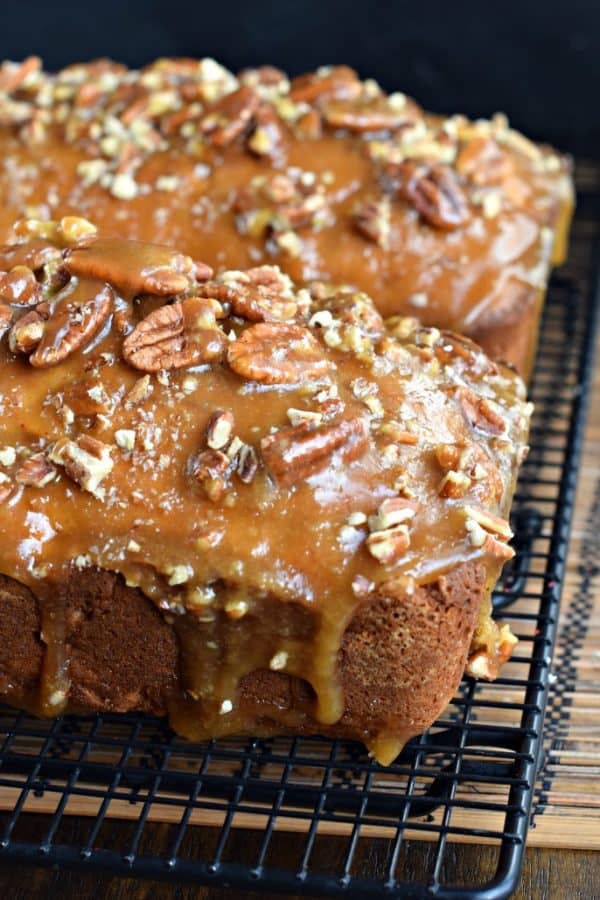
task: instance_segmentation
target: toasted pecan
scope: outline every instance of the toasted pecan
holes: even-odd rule
[[[246,379],[267,384],[291,384],[323,377],[327,372],[330,365],[319,343],[309,330],[301,326],[282,323],[264,323],[254,325],[245,330],[240,337],[227,347],[227,360],[232,370]]]
[[[287,426],[274,433],[263,438],[261,442],[261,454],[266,467],[278,483],[288,486],[316,474],[328,465],[334,453],[338,452],[342,460],[347,463],[357,459],[365,452],[368,444],[368,426],[363,418],[332,422],[312,428],[308,423],[295,426]]]
[[[148,372],[181,368],[213,362],[223,355],[227,338],[218,326],[215,313],[221,309],[217,301],[198,297],[193,297],[160,307],[146,316],[126,338],[123,344],[123,355],[127,362],[135,368]]]

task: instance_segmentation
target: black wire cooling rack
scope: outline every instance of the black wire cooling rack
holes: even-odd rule
[[[494,684],[480,684],[466,678],[442,719],[407,747],[390,768],[380,768],[358,744],[315,738],[225,740],[194,745],[176,738],[161,720],[140,716],[60,717],[50,723],[0,706],[0,801],[11,808],[0,814],[0,859],[158,878],[169,878],[297,894],[366,897],[505,898],[514,890],[519,875],[541,747],[542,728],[591,372],[598,285],[595,258],[600,230],[600,167],[580,167],[580,195],[568,266],[552,282],[543,322],[532,396],[536,404],[529,457],[520,478],[514,516],[517,555],[494,598],[495,607],[520,638],[517,652]],[[494,848],[495,865],[486,884],[457,885],[447,844],[455,839],[485,842]],[[417,883],[407,878],[404,854],[408,837],[433,841],[428,876]],[[364,877],[357,852],[362,839],[379,835],[379,853],[386,853],[379,878]],[[297,863],[284,871],[272,850],[275,829],[297,831]],[[246,857],[231,858],[228,847],[237,825],[259,829],[259,840],[248,841]],[[213,826],[214,839],[201,859],[189,838],[195,822]],[[115,816],[129,820],[128,838],[118,852],[107,838],[109,820]],[[147,853],[145,837],[152,819],[168,823],[161,852]],[[325,866],[318,847],[329,833],[344,841],[342,850]],[[81,814],[77,846],[61,838],[61,826],[70,813]],[[29,824],[33,810],[44,823],[44,834],[34,839]]]

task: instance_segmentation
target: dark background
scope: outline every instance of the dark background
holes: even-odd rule
[[[506,111],[515,125],[537,139],[546,139],[575,152],[600,157],[600,0],[486,0],[458,2],[323,0],[214,0],[211,4],[178,0],[96,0],[92,3],[55,0],[0,0],[0,57],[18,59],[32,52],[42,55],[48,69],[104,54],[137,66],[159,55],[211,55],[234,69],[267,61],[295,73],[329,62],[348,62],[364,76],[376,77],[384,87],[414,94],[427,108],[444,112],[462,111],[474,116]]]

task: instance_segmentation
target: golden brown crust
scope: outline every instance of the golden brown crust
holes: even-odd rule
[[[344,635],[338,659],[345,700],[344,714],[337,724],[325,726],[314,717],[314,693],[307,683],[280,671],[259,670],[246,675],[240,683],[239,702],[244,731],[275,734],[291,729],[298,733],[323,733],[363,740],[383,735],[404,740],[428,727],[452,697],[463,671],[485,585],[485,568],[480,564],[465,564],[409,596],[392,584],[377,597],[359,608]],[[52,603],[52,615],[63,620],[69,685],[66,709],[72,712],[124,712],[136,710],[161,716],[175,705],[183,687],[176,633],[139,589],[128,588],[116,574],[89,570],[75,573],[64,583]],[[15,581],[1,577],[0,630],[3,639],[0,663],[0,694],[7,703],[25,704],[36,711],[35,688],[39,687],[44,649],[36,603],[30,592]],[[193,720],[189,727],[190,736],[196,735]],[[303,629],[301,617],[296,626]]]

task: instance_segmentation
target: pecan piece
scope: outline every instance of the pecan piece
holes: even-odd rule
[[[232,370],[244,378],[266,384],[290,384],[319,378],[325,375],[329,368],[329,362],[325,357],[318,342],[308,330],[301,326],[279,323],[260,323],[245,330],[240,337],[227,347],[227,360]]]
[[[56,442],[48,455],[51,462],[64,467],[66,474],[83,489],[101,498],[102,494],[99,485],[111,471],[113,467],[110,446],[87,435],[82,435],[74,440],[63,438]]]
[[[282,154],[285,142],[285,134],[280,120],[270,105],[264,103],[257,109],[254,119],[255,128],[246,143],[247,148],[254,154],[260,157],[266,157],[274,159]]]
[[[66,267],[73,275],[94,278],[112,285],[122,295],[129,297],[145,294],[167,296],[183,293],[194,285],[195,281],[211,277],[213,270],[203,264],[194,262],[191,257],[179,253],[161,245],[135,241],[126,241],[116,238],[98,238],[85,245],[68,250],[65,256]]]
[[[497,184],[512,173],[512,167],[507,156],[493,139],[485,136],[480,136],[473,138],[464,145],[458,154],[455,165],[457,171],[476,185]]]
[[[0,339],[8,331],[11,325],[13,318],[13,312],[10,307],[0,302]]]
[[[383,320],[370,297],[365,293],[358,291],[340,291],[328,297],[318,305],[323,310],[328,310],[339,323],[356,327],[365,336],[375,339],[382,336],[384,332],[384,325]]]
[[[326,123],[331,127],[337,129],[345,129],[356,133],[387,131],[393,130],[416,123],[420,118],[420,111],[416,104],[405,99],[404,104],[389,102],[389,98],[381,96],[373,99],[339,100],[323,104],[322,113]]]
[[[30,357],[30,363],[37,368],[46,368],[57,364],[88,343],[108,321],[112,311],[115,293],[109,285],[90,279],[73,279],[62,292],[58,294],[52,307],[50,317],[43,325],[41,340]]]
[[[229,479],[233,466],[232,462],[227,455],[220,450],[208,448],[190,461],[189,469],[190,473],[200,485],[210,501],[216,502],[221,499],[227,488]]]
[[[241,280],[210,282],[201,285],[197,291],[198,296],[213,298],[229,305],[233,314],[252,322],[267,322],[293,319],[297,312],[297,304],[290,298],[285,298],[280,295],[284,284],[282,274],[275,267],[264,266],[234,274]],[[275,276],[268,270],[274,270]]]
[[[221,450],[229,444],[233,433],[234,421],[234,417],[230,410],[214,410],[209,419],[206,428],[206,439],[208,447],[215,450]]]
[[[0,299],[8,303],[23,306],[35,306],[42,300],[41,288],[32,270],[26,266],[21,265],[14,267],[0,278]]]
[[[294,102],[301,102],[312,103],[323,98],[332,97],[343,99],[351,99],[359,96],[362,90],[362,85],[356,72],[349,67],[341,65],[327,68],[304,74],[293,79],[291,83],[290,96]]]
[[[365,451],[368,445],[368,428],[364,419],[358,419],[333,422],[316,427],[306,424],[285,427],[261,440],[262,459],[270,473],[279,484],[288,486],[312,476],[327,467],[334,453],[338,451],[342,460],[351,462],[359,458]]]
[[[456,392],[460,406],[465,417],[471,426],[487,433],[496,435],[503,433],[507,430],[507,423],[502,415],[486,398],[480,397],[472,390],[465,386],[461,386]]]
[[[7,61],[0,66],[0,91],[9,94],[24,86],[25,82],[33,75],[41,69],[42,62],[40,58],[36,56],[31,56],[19,63]]]
[[[217,325],[216,314],[220,314],[222,309],[217,301],[199,297],[193,297],[156,309],[146,316],[126,338],[123,344],[123,354],[126,361],[135,368],[148,372],[181,368],[213,362],[222,356],[226,342],[225,334]]]
[[[378,199],[371,199],[363,201],[355,208],[353,215],[353,224],[358,232],[385,250],[388,246],[391,227],[390,216],[391,211],[389,198],[383,197]]]
[[[25,242],[2,246],[0,250],[0,270],[8,271],[18,266],[25,266],[34,272],[38,272],[46,265],[53,261],[58,262],[62,258],[60,249],[41,238],[34,237]]]
[[[211,142],[218,147],[225,147],[233,141],[247,129],[252,118],[260,106],[260,97],[253,89],[247,86],[243,86],[237,90],[224,96],[208,107],[199,123],[200,131],[208,135]]]
[[[398,164],[391,164],[385,169],[384,183],[389,176],[399,196],[415,208],[428,223],[441,229],[452,230],[466,224],[470,217],[469,209],[465,195],[455,175],[449,167],[438,164],[427,165],[408,160]]]
[[[43,453],[36,453],[26,459],[20,466],[15,475],[16,481],[24,486],[43,487],[55,478],[57,473],[56,469]]]
[[[64,393],[63,401],[76,415],[91,416],[105,414],[111,411],[112,405],[111,400],[99,378],[85,378],[67,386]]]
[[[32,353],[38,345],[44,333],[45,322],[50,314],[48,304],[43,304],[37,308],[26,313],[13,324],[8,336],[9,347],[12,352],[28,354]]]
[[[410,538],[408,526],[402,523],[395,526],[382,530],[372,532],[367,538],[366,542],[369,553],[376,559],[384,565],[391,564],[399,560],[410,546]]]

